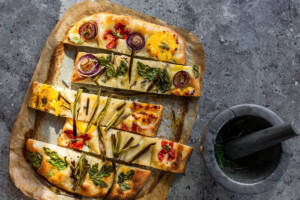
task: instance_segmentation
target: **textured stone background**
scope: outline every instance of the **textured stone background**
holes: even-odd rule
[[[300,0],[189,0],[184,2],[180,0],[114,0],[112,1],[129,7],[164,20],[170,23],[191,31],[196,34],[203,43],[207,59],[206,70],[199,113],[189,143],[195,149],[188,164],[185,175],[177,175],[172,186],[169,191],[168,199],[233,200],[264,200],[268,199],[277,200],[300,200],[300,158],[298,154],[300,150],[300,138],[289,142],[294,150],[294,156],[288,171],[276,188],[263,194],[255,195],[238,195],[227,191],[219,185],[208,175],[199,153],[199,143],[202,130],[209,119],[223,109],[236,104],[245,103],[254,103],[266,106],[278,113],[287,121],[299,122],[300,98]],[[0,200],[27,199],[21,192],[17,190],[9,179],[8,168],[9,140],[12,127],[23,99],[24,94],[30,80],[45,41],[50,32],[67,8],[77,1],[42,0],[10,1],[0,0],[0,100]]]

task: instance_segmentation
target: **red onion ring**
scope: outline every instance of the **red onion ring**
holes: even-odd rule
[[[128,37],[126,41],[128,46],[133,50],[139,50],[143,48],[144,48],[145,44],[145,40],[143,35],[137,32],[133,32],[135,33],[131,33]]]
[[[190,77],[188,72],[184,71],[179,71],[174,75],[173,79],[173,83],[176,88],[182,88],[186,86],[187,86],[190,81]]]
[[[96,75],[101,71],[101,67],[97,57],[91,54],[87,54],[81,57],[80,57],[77,63],[76,69],[79,74],[80,75],[84,77],[92,77]],[[84,59],[88,59],[87,62],[88,60],[87,64],[90,64],[88,63],[93,62],[93,65],[87,69],[83,69],[83,66],[81,66],[82,62],[86,60]]]
[[[98,30],[97,23],[92,21],[88,22],[87,22],[81,25],[79,29],[79,33],[84,39],[89,40],[93,39],[97,36]]]

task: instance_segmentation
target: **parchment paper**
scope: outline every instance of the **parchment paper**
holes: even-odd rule
[[[77,51],[82,50],[92,52],[96,52],[99,50],[83,49],[63,45],[62,41],[67,31],[74,23],[82,18],[98,12],[108,12],[125,15],[131,15],[150,22],[171,27],[183,37],[186,45],[187,61],[187,65],[198,64],[201,68],[201,83],[203,78],[205,63],[204,51],[200,42],[194,34],[174,26],[169,26],[164,22],[153,17],[140,13],[128,8],[114,4],[108,1],[83,1],[69,8],[50,34],[46,42],[35,70],[30,84],[26,93],[22,106],[12,130],[10,148],[10,175],[12,180],[19,189],[27,196],[37,199],[79,199],[78,197],[61,192],[58,194],[57,189],[49,185],[47,181],[39,176],[26,161],[24,155],[24,145],[27,138],[33,138],[47,142],[56,144],[56,139],[65,119],[49,115],[50,114],[35,111],[27,107],[30,95],[30,88],[33,81],[45,82],[50,84],[63,86],[60,80],[64,80],[69,83],[71,75],[70,70],[72,69],[74,56]],[[165,106],[162,122],[158,132],[158,136],[180,142],[185,144],[188,139],[198,111],[199,98],[195,98],[145,95],[147,96],[135,96],[132,98],[145,102],[161,104]],[[173,179],[173,174],[166,172],[156,170],[152,170],[153,172],[150,179],[136,199],[165,199],[170,185]],[[94,89],[90,88],[91,92]]]

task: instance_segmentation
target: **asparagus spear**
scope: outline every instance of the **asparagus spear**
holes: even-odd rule
[[[77,92],[73,106],[73,136],[75,136],[76,138],[77,134],[76,119],[77,118],[76,115],[76,105],[79,99],[82,92],[82,89],[79,89]]]
[[[99,106],[100,102],[101,89],[99,89],[98,92],[97,97],[96,106],[94,110],[91,118],[88,123],[87,127],[85,131],[85,133],[87,133],[89,129],[90,129],[93,124],[93,121],[95,120],[93,120]]]

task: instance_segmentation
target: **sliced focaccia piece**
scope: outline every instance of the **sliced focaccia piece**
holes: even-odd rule
[[[190,155],[192,151],[192,147],[171,141],[158,138],[154,138],[142,136],[135,135],[131,133],[123,131],[119,131],[114,129],[107,130],[103,127],[101,127],[100,130],[101,131],[100,135],[105,147],[106,151],[106,157],[113,158],[127,162],[155,168],[167,171],[178,173],[184,172],[186,162]]]
[[[113,164],[109,161],[102,161],[101,159],[82,154],[69,149],[64,148],[54,145],[34,140],[28,139],[26,145],[26,152],[28,160],[30,161],[34,168],[40,175],[44,177],[52,184],[66,191],[88,197],[99,197],[103,199],[113,184],[114,173]]]
[[[140,136],[126,132],[113,129],[106,131],[104,127],[100,127],[101,134],[102,140],[104,144],[106,152],[106,157],[113,158],[124,161],[129,163],[133,163],[146,166],[150,166],[151,162],[151,158],[152,146],[156,143],[156,138],[153,138]]]
[[[172,63],[185,64],[185,46],[182,37],[170,28],[147,22],[137,18],[129,16],[111,14],[109,13],[98,13],[80,20],[73,25],[67,33],[64,40],[65,43],[77,46],[84,46],[93,47],[130,55],[133,49],[137,50],[135,54],[137,56],[149,58],[156,60],[172,62]]]
[[[166,140],[162,139],[158,139],[160,140],[154,145],[152,154],[151,163],[151,167],[157,168],[160,169],[167,171],[178,172],[182,172],[184,171],[186,162],[190,155],[192,151],[192,147]]]
[[[80,121],[87,122],[91,124],[97,124],[102,126],[111,127],[144,135],[151,136],[155,136],[162,116],[163,106],[137,102],[95,95],[93,94],[82,93],[79,98],[76,105],[77,111],[76,110],[77,115],[76,119]],[[29,107],[60,116],[70,118],[72,118],[73,101],[75,101],[76,91],[70,89],[33,82],[32,91]]]
[[[116,166],[116,170],[115,183],[112,188],[107,198],[109,200],[119,200],[134,199],[139,191],[141,190],[150,176],[151,175],[151,171],[137,168],[124,165],[117,164]]]
[[[57,143],[61,146],[68,147],[74,149],[97,154],[101,154],[101,147],[99,144],[99,138],[97,128],[95,125],[91,125],[91,126],[87,131],[87,128],[88,124],[84,122],[78,121],[76,123],[77,130],[77,134],[75,137],[73,134],[73,120],[71,119],[67,119],[65,124],[64,125],[62,132],[59,137]]]
[[[93,84],[97,83],[102,86],[114,88],[129,88],[130,85],[128,76],[129,70],[130,57],[122,55],[106,54],[108,53],[91,54],[84,52],[78,52],[74,64],[74,68],[72,78],[72,82],[80,82],[84,83],[88,81]],[[90,76],[85,76],[86,72],[85,71],[85,67],[93,64],[96,68],[100,64],[99,76],[93,76],[91,79]]]
[[[130,82],[129,79],[129,70],[130,58],[126,56],[122,56],[109,54],[91,54],[83,52],[79,52],[75,60],[74,70],[73,71],[72,82],[87,84],[96,84],[99,86],[122,89],[142,92],[164,94],[171,94],[179,96],[200,96],[201,91],[199,67],[195,65],[193,66],[186,66],[155,61],[138,59],[133,59]],[[93,67],[98,70],[92,70],[84,71]],[[94,73],[92,77],[88,74],[92,71]]]

